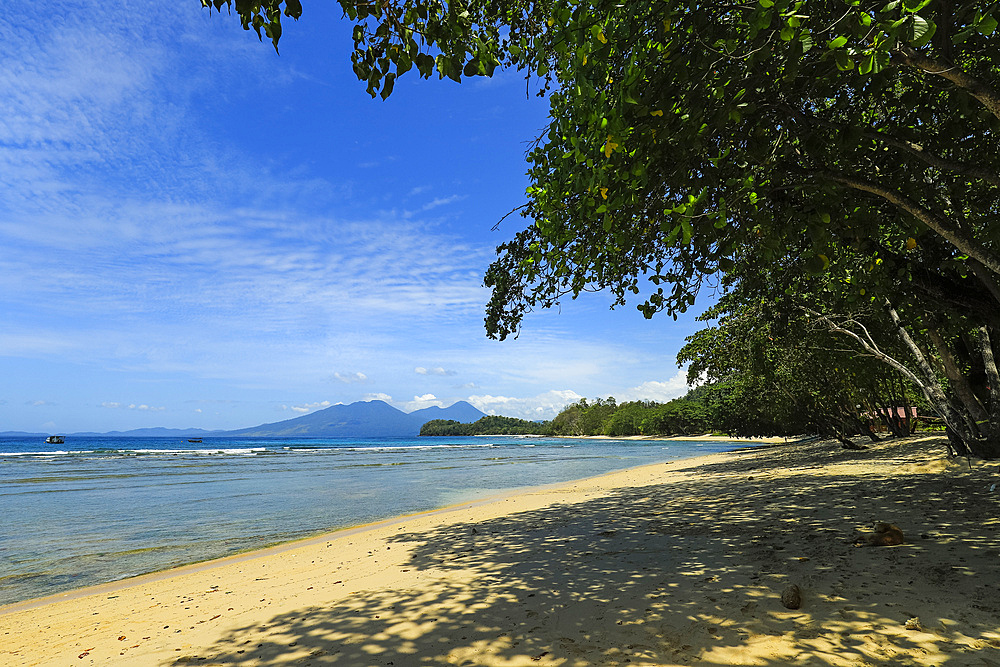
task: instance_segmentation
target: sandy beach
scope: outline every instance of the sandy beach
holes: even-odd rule
[[[916,438],[878,443],[863,451],[847,451],[830,442],[772,445],[639,468],[344,531],[262,551],[0,608],[0,665],[497,665],[968,665],[1000,665],[1000,464],[947,459],[941,438]],[[879,520],[899,525],[907,543],[889,547],[853,546],[854,535]],[[801,608],[786,609],[780,597],[793,583],[801,590]]]

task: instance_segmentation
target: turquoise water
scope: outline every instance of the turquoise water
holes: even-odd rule
[[[731,443],[547,439],[516,437],[485,437],[362,439],[254,439],[208,438],[196,445],[182,439],[69,437],[64,445],[46,445],[38,439],[0,438],[0,605],[221,556],[341,528],[492,495],[505,490],[578,479],[628,467],[734,449]]]

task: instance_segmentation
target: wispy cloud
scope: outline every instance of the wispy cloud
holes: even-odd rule
[[[136,35],[167,21],[178,28],[178,40],[199,44],[199,53],[227,44],[223,69],[233,66],[233,44],[245,42],[239,30],[204,36],[218,26],[198,16],[147,8],[140,13],[93,3],[88,19],[110,28],[97,33],[69,17],[48,16],[10,28],[24,34],[5,41],[0,50],[9,66],[0,71],[0,88],[10,92],[0,98],[0,246],[0,302],[7,319],[2,341],[5,352],[35,356],[58,355],[74,349],[81,358],[106,359],[142,347],[135,360],[150,369],[167,370],[204,350],[227,348],[248,359],[250,347],[271,337],[321,344],[330,325],[364,332],[407,319],[407,325],[479,310],[484,296],[478,279],[490,253],[424,226],[419,220],[387,212],[360,218],[337,205],[345,186],[293,170],[279,170],[207,140],[199,131],[193,93],[217,87],[208,70],[187,61],[200,55]],[[176,340],[174,326],[199,328],[183,361],[149,352]],[[250,42],[241,66],[252,70],[271,55]],[[429,209],[457,199],[457,195],[429,202]],[[344,373],[338,380],[358,383],[363,377]],[[122,339],[125,327],[141,346]],[[113,321],[118,331],[105,331]]]
[[[459,195],[452,195],[450,196],[441,198],[437,198],[425,204],[421,207],[421,211],[425,212],[461,200],[465,198],[465,196]]]
[[[165,411],[166,407],[151,406],[147,404],[137,404],[133,403],[125,404],[117,402],[101,402],[101,407],[112,409],[117,409],[159,412]]]
[[[421,367],[415,367],[414,372],[418,374],[427,376],[431,375],[438,376],[452,376],[457,374],[457,372],[452,370],[448,370],[442,367],[429,368]]]
[[[334,372],[333,378],[345,384],[362,383],[367,382],[369,379],[367,375],[360,372],[346,373]]]
[[[500,239],[487,231],[494,220],[523,197],[523,149],[515,136],[510,156],[500,159],[501,133],[526,120],[509,114],[514,96],[470,89],[471,99],[449,110],[448,132],[473,117],[491,118],[471,126],[444,152],[435,128],[424,143],[406,127],[392,104],[333,110],[336,76],[325,61],[275,55],[224,17],[149,1],[135,5],[85,0],[40,13],[31,0],[9,0],[3,7],[12,16],[32,16],[31,21],[5,22],[0,47],[0,236],[0,357],[29,382],[0,388],[8,402],[1,416],[11,423],[29,413],[32,426],[83,405],[105,423],[175,420],[173,425],[237,427],[260,422],[263,413],[318,410],[317,395],[333,401],[382,400],[410,409],[452,402],[473,391],[494,411],[537,418],[579,398],[574,391],[554,396],[549,387],[571,387],[580,392],[604,390],[610,378],[630,387],[656,374],[627,350],[617,329],[612,336],[591,335],[594,321],[554,332],[548,314],[534,313],[522,339],[502,345],[483,340],[482,308],[488,297],[481,279]],[[42,377],[55,369],[63,379],[58,409],[19,409],[29,397],[51,394]],[[96,409],[95,396],[128,396],[137,382],[158,383],[145,402],[109,401],[118,411]],[[373,117],[386,131],[358,131]],[[515,73],[492,82],[524,85]],[[144,416],[165,404],[185,407]],[[304,37],[302,55],[318,46]],[[635,392],[668,391],[649,385]]]

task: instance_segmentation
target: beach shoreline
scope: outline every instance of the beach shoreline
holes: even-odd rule
[[[492,436],[484,439],[463,437],[432,441],[417,438],[284,440],[254,443],[228,439],[177,449],[177,443],[168,439],[74,442],[81,450],[50,454],[30,440],[5,443],[0,481],[6,515],[0,558],[0,606],[147,573],[246,552],[394,517],[449,506],[532,486],[571,480],[638,465],[730,449],[742,445],[731,443],[531,439]]]
[[[724,436],[708,434],[700,435],[641,435],[619,436],[595,435],[569,436],[558,435],[545,437],[557,439],[615,440],[682,442],[731,442],[751,445],[756,444],[788,444],[805,438],[808,436],[764,436],[744,437]]]
[[[138,574],[0,605],[0,615],[41,606],[48,603],[80,598],[92,594],[112,592],[123,588],[194,572],[200,572],[218,566],[279,554],[288,550],[337,537],[361,533],[371,529],[390,525],[415,517],[435,515],[461,509],[470,509],[486,503],[497,502],[517,495],[553,489],[569,484],[577,484],[621,471],[612,471],[565,481],[511,488],[479,498],[449,504],[420,511],[391,516],[373,521],[323,530],[291,540],[277,542],[221,556],[207,558]],[[600,435],[596,436],[545,436],[550,439],[589,440],[674,441],[687,442],[739,443],[751,447],[768,444],[789,444],[789,438],[776,437],[735,438],[709,435],[693,436],[626,436],[613,438]],[[663,461],[629,467],[636,470],[651,465],[662,465]],[[700,459],[712,455],[701,455],[678,460]]]
[[[829,442],[800,443],[794,447],[751,448],[634,468],[582,480],[528,489],[118,582],[0,608],[0,663],[7,665],[88,664],[542,665],[811,664],[843,665],[896,660],[893,664],[971,664],[971,659],[1000,660],[1000,614],[995,563],[1000,551],[996,464],[946,460],[941,437],[886,441],[853,453]],[[855,531],[876,520],[897,523],[908,538],[904,546],[857,548],[849,543]],[[781,606],[781,592],[794,583],[803,591],[801,610]]]

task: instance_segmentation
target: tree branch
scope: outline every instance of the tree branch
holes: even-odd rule
[[[915,157],[925,163],[936,168],[977,179],[1000,187],[1000,174],[995,170],[955,160],[948,159],[926,150],[919,144],[893,136],[877,130],[863,132],[865,137],[877,142],[894,147]],[[838,131],[845,132],[849,129],[848,125],[819,118],[789,105],[781,105],[780,109],[789,113],[806,123],[815,123]]]
[[[918,52],[914,49],[906,45],[900,45],[892,53],[901,63],[927,73],[942,77],[966,91],[980,102],[995,116],[1000,120],[1000,94],[990,85],[978,78],[969,74],[956,65],[936,60]]]
[[[967,233],[947,220],[900,193],[883,187],[876,183],[850,175],[829,171],[812,171],[813,175],[833,181],[854,189],[876,195],[912,215],[938,234],[964,254],[976,260],[995,274],[1000,275],[1000,259]]]

